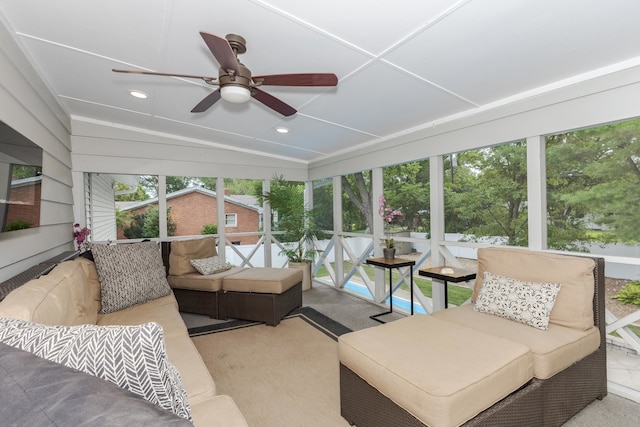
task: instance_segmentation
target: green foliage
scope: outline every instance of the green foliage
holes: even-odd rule
[[[561,159],[571,167],[564,166],[566,179],[582,183],[572,191],[565,191],[561,199],[569,205],[580,207],[589,214],[591,221],[609,228],[614,241],[626,243],[640,243],[640,229],[637,225],[640,220],[640,212],[637,208],[640,200],[640,120],[633,120],[555,136],[556,154],[565,154]],[[575,159],[572,163],[571,156]]]
[[[314,259],[318,252],[313,245],[314,239],[323,238],[324,234],[315,221],[315,211],[308,209],[304,202],[304,186],[299,183],[287,181],[281,175],[273,181],[270,192],[263,194],[263,199],[270,204],[272,211],[277,213],[278,220],[275,226],[275,230],[284,232],[281,238],[285,248],[280,252],[293,262],[304,262]]]
[[[322,181],[314,182],[313,198],[316,221],[318,228],[325,230],[333,230],[333,186],[331,180],[324,180]]]
[[[35,177],[41,175],[42,168],[38,166],[11,164],[11,171],[12,179],[21,179]]]
[[[389,205],[401,211],[402,215],[394,219],[394,223],[401,228],[412,231],[429,228],[429,206],[428,202],[430,197],[429,170],[429,160],[423,160],[404,164],[386,167],[383,172],[384,197]]]
[[[131,192],[131,187],[121,182],[116,181],[116,185],[115,190],[116,193],[115,197],[115,201],[143,201],[148,199],[151,197],[147,193],[142,185],[138,184],[134,192]],[[117,194],[123,192],[126,194]]]
[[[5,226],[5,231],[12,231],[31,228],[32,224],[30,222],[22,220],[16,220]]]
[[[218,231],[217,224],[205,224],[201,232],[202,235],[217,234]]]
[[[377,213],[377,205],[374,207],[372,200],[371,189],[371,171],[364,171],[340,177],[343,189],[342,201],[343,209],[342,213],[343,217],[343,230],[349,232],[366,229],[371,230],[373,222],[373,214],[374,208]]]
[[[624,304],[632,304],[640,307],[640,282],[629,282],[619,291],[612,298],[617,300]]]
[[[128,225],[123,227],[123,233],[127,239],[137,239],[145,237],[143,232],[143,228],[145,217],[145,213],[132,213],[130,216],[130,221]]]
[[[509,245],[526,246],[528,241],[527,210],[527,195],[526,146],[523,141],[456,154],[454,159],[450,158],[445,168],[445,197],[446,231],[469,234],[477,236],[502,236],[506,238]]]
[[[133,213],[129,225],[123,229],[124,234],[128,239],[151,238],[155,238],[159,237],[159,208],[155,205],[150,205],[143,214]],[[170,209],[172,208],[167,208],[167,235],[172,237],[175,233],[177,225],[171,216]]]

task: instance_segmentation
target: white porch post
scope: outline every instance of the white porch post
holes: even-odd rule
[[[272,267],[272,223],[271,208],[269,202],[263,199],[263,215],[264,249],[263,253],[264,259],[264,265],[268,267]],[[270,192],[270,180],[265,179],[262,183],[262,190],[263,194]]]
[[[527,137],[527,170],[528,214],[528,245],[531,250],[540,250],[547,249],[547,198],[546,175],[546,142],[544,136]]]
[[[378,207],[379,199],[383,194],[383,168],[372,168],[372,180],[371,184],[373,216],[373,230],[372,230],[374,245],[374,256],[378,257],[382,257],[382,248],[379,242],[379,237],[384,234],[384,223],[383,218],[377,213]],[[385,300],[386,296],[387,280],[385,272],[388,270],[381,268],[375,268],[375,291],[373,297],[374,301],[379,303]]]
[[[444,259],[440,250],[440,242],[445,240],[444,196],[444,165],[443,156],[435,156],[430,158],[430,212],[431,254],[431,265],[436,266],[443,265]],[[444,308],[444,292],[443,285],[438,282],[434,282],[432,289],[433,311],[438,311]]]
[[[220,177],[216,177],[216,201],[217,223],[218,225],[217,230],[219,238],[217,249],[218,256],[220,256],[226,262],[226,252],[225,213],[224,204],[225,206],[224,178]]]
[[[336,286],[341,288],[344,287],[344,267],[343,263],[344,259],[343,255],[342,234],[343,224],[342,201],[342,189],[341,176],[333,176],[333,220],[334,246],[334,254],[336,281]]]
[[[157,192],[158,196],[159,232],[159,238],[162,240],[167,239],[168,235],[167,228],[167,212],[166,189],[166,176],[162,175],[158,175],[158,187]]]

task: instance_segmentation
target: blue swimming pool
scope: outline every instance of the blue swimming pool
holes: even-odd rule
[[[345,285],[345,289],[346,289],[352,292],[357,293],[371,299],[371,295],[368,289],[363,285],[351,282],[349,282]],[[393,303],[394,307],[399,308],[409,313],[411,305],[409,300],[395,296],[393,296]],[[421,314],[426,314],[425,309],[418,303],[414,301],[413,305],[414,309],[414,313]],[[385,301],[388,305],[389,301],[389,297]]]

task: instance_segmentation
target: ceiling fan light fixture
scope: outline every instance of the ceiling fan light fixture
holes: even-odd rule
[[[222,99],[229,102],[238,104],[245,103],[249,101],[251,97],[251,93],[249,89],[244,87],[239,86],[235,86],[229,85],[230,86],[225,86],[220,89]]]

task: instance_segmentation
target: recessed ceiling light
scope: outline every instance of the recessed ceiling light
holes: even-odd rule
[[[148,95],[145,93],[141,91],[137,90],[130,90],[129,92],[132,96],[140,99],[144,99],[148,98]]]
[[[276,128],[276,131],[280,133],[285,134],[289,132],[289,129],[284,127],[280,127]]]

